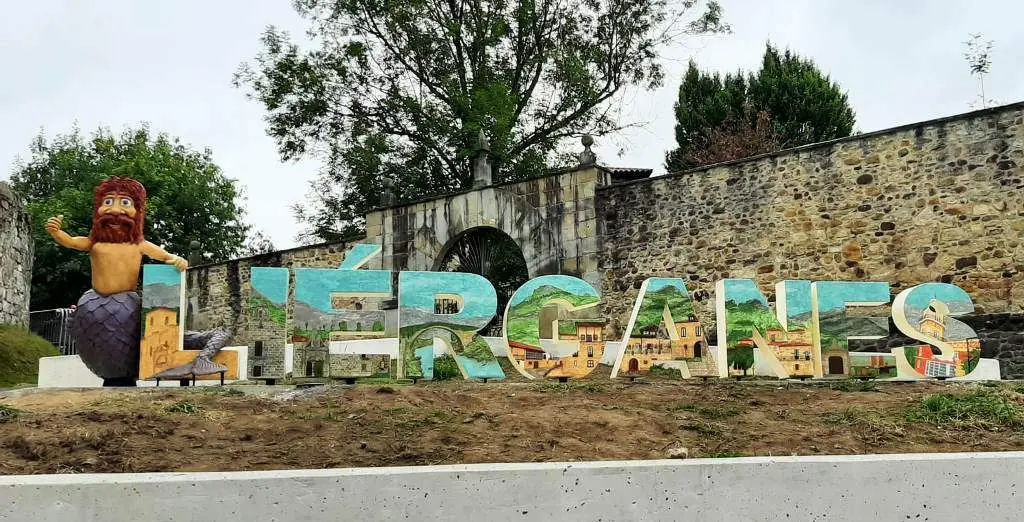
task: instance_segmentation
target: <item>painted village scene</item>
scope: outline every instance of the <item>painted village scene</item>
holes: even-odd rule
[[[843,4],[901,29],[899,52],[884,53],[884,34],[861,46],[846,25],[810,25],[802,16],[839,7],[703,1],[330,2],[302,0],[195,9],[171,2],[99,12],[75,2],[28,20],[12,2],[9,19],[34,45],[0,47],[15,80],[0,97],[10,172],[0,183],[0,521],[245,519],[725,520],[695,508],[725,501],[740,519],[947,520],[929,508],[940,498],[995,520],[975,500],[1018,485],[984,470],[1024,456],[1024,102],[1011,102],[1024,58],[1015,9],[979,7],[960,18],[929,2],[908,10]],[[993,43],[974,32],[921,40],[903,27],[922,20],[978,23],[980,12],[1000,38]],[[70,85],[21,66],[37,57],[36,42],[77,64]],[[759,502],[732,502],[732,487],[776,489],[795,468],[804,480]],[[117,30],[82,33],[73,22],[103,19]],[[116,499],[124,508],[111,516],[79,516]],[[468,489],[470,511],[439,515]],[[823,487],[842,499],[816,512]],[[241,491],[232,515],[217,515]]]

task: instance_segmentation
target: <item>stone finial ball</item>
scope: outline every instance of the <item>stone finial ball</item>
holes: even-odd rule
[[[200,248],[201,246],[199,242],[195,240],[194,240],[189,243],[189,249],[192,250],[196,250]]]
[[[581,143],[586,147],[590,147],[594,144],[594,140],[592,136],[588,134],[584,134],[581,139]]]

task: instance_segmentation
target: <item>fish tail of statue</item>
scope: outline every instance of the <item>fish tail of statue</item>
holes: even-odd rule
[[[141,297],[135,292],[126,292],[103,297],[91,289],[83,295],[73,316],[72,331],[79,356],[88,369],[111,385],[127,385],[134,382],[138,375],[139,353],[141,334]]]

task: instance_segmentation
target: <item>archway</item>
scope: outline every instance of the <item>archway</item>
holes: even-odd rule
[[[628,364],[628,373],[635,374],[639,372],[639,361],[635,358],[631,358]]]
[[[694,344],[694,351],[693,356],[698,359],[702,358],[702,343],[698,342]]]
[[[830,356],[828,359],[829,374],[832,375],[845,374],[844,367],[843,358],[839,356]]]
[[[477,227],[468,230],[453,238],[444,249],[435,266],[435,271],[475,273],[484,277],[492,283],[497,293],[498,306],[495,317],[480,333],[486,336],[501,336],[501,320],[506,305],[516,290],[530,279],[526,261],[520,248],[512,237],[499,230],[488,227]]]

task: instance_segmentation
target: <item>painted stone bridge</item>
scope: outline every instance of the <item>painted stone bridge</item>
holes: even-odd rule
[[[643,279],[651,277],[684,277],[705,325],[713,325],[715,280],[730,278],[753,278],[770,299],[775,282],[787,279],[889,281],[894,293],[916,284],[933,281],[954,283],[968,292],[976,304],[977,317],[963,319],[982,326],[983,356],[1001,358],[1004,376],[1024,376],[1024,170],[1024,102],[802,147],[682,173],[651,177],[651,169],[610,168],[599,163],[586,142],[579,165],[515,183],[492,184],[485,143],[479,146],[474,187],[463,192],[379,209],[368,214],[366,243],[382,244],[382,252],[366,268],[390,270],[457,270],[481,273],[496,283],[501,300],[502,280],[560,274],[582,277],[601,292],[607,339],[618,339]],[[239,325],[249,266],[336,267],[348,245],[329,243],[193,269],[189,274],[192,302],[206,318],[222,315]]]

